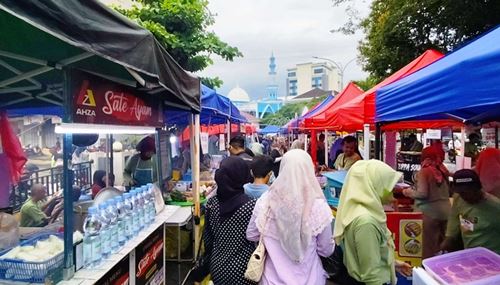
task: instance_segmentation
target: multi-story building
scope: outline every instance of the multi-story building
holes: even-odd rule
[[[340,87],[340,76],[338,70],[329,63],[324,62],[322,63],[306,63],[298,64],[293,68],[287,69],[287,97],[293,97],[307,92],[314,88],[318,88],[327,91],[339,91]]]

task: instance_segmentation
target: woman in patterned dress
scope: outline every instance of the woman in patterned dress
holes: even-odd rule
[[[247,163],[239,157],[229,157],[222,161],[220,166],[215,175],[215,180],[218,186],[217,193],[215,197],[209,199],[206,206],[206,223],[204,235],[206,254],[210,263],[210,274],[215,285],[239,285],[256,284],[244,278],[244,273],[251,255],[255,248],[255,243],[246,239],[246,230],[250,220],[256,201],[248,196],[244,192],[243,185],[251,181],[250,172]]]

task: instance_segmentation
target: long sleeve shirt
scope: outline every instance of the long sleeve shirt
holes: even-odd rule
[[[385,225],[381,225],[370,216],[366,215],[359,217],[352,221],[345,231],[342,245],[344,254],[344,263],[348,269],[349,275],[355,279],[368,285],[378,285],[387,283],[391,281],[391,270],[390,259],[392,252],[388,245],[387,230]]]
[[[318,235],[313,237],[307,249],[304,260],[299,264],[291,260],[281,246],[280,241],[277,237],[277,227],[275,219],[271,215],[266,223],[263,240],[266,250],[266,257],[263,275],[260,284],[268,285],[297,285],[320,284],[325,284],[327,275],[324,270],[319,256],[328,256],[333,253],[334,245],[332,238],[332,231],[331,224],[328,224],[322,232]],[[258,242],[261,234],[258,229],[256,223],[256,218],[261,211],[267,211],[260,206],[258,201],[247,229],[247,240]],[[316,203],[325,202],[316,199]],[[313,208],[318,208],[315,203]]]

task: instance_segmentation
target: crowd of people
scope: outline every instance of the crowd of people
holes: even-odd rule
[[[338,284],[396,284],[396,271],[405,276],[410,275],[412,269],[409,264],[395,259],[395,247],[391,232],[387,229],[384,205],[392,203],[394,186],[401,178],[401,174],[383,162],[376,160],[362,160],[355,137],[348,136],[338,143],[334,166],[337,170],[349,170],[342,190],[334,224],[332,224],[332,214],[317,180],[312,159],[298,140],[292,143],[291,150],[279,155],[278,158],[246,151],[239,137],[231,141],[229,149],[231,156],[223,161],[215,176],[218,187],[217,194],[207,202],[206,223],[203,236],[205,243],[205,274],[197,275],[200,282],[208,273],[215,284],[256,284],[245,277],[248,262],[259,243],[264,243],[266,251],[263,273],[258,284],[325,284],[327,277],[321,258],[339,258],[346,271],[345,276],[336,275]],[[500,229],[500,224],[494,220],[500,213],[500,149],[486,149],[478,154],[475,170],[460,170],[451,174],[443,164],[445,153],[442,143],[437,142],[421,150],[421,167],[414,187],[403,190],[404,195],[415,199],[415,210],[423,213],[423,259],[447,252],[467,248],[482,246],[500,254],[500,240],[496,237]],[[274,171],[277,161],[280,165],[278,173]],[[419,146],[412,142],[414,149]]]

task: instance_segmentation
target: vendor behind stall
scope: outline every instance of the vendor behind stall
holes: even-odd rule
[[[442,249],[449,251],[458,250],[463,248],[484,247],[496,252],[500,255],[500,239],[498,235],[500,232],[500,223],[497,221],[500,216],[500,199],[492,195],[482,191],[479,176],[472,170],[468,169],[464,169],[456,172],[453,177],[454,183],[453,191],[455,193],[451,214],[448,221],[445,241],[442,245]]]
[[[31,197],[25,202],[21,208],[20,212],[21,216],[20,227],[42,227],[48,224],[49,218],[44,212],[48,205],[51,205],[51,201],[59,197],[59,195],[55,195],[46,203],[44,205],[42,201],[46,198],[46,187],[41,184],[34,184],[31,189]]]
[[[147,136],[140,141],[135,149],[140,153],[135,154],[128,159],[126,166],[123,173],[124,177],[124,182],[125,186],[140,186],[145,185],[148,183],[153,183],[157,178],[156,152],[155,141],[152,136]]]
[[[441,243],[443,242],[446,228],[447,220],[451,210],[451,206],[449,200],[449,185],[445,175],[441,170],[439,166],[439,154],[434,147],[428,147],[422,150],[421,161],[421,170],[417,173],[416,189],[407,188],[403,190],[403,194],[408,197],[415,199],[415,204],[418,209],[423,215],[423,258],[428,258],[434,256],[439,252]]]
[[[362,159],[360,155],[358,154],[359,152],[356,138],[352,136],[346,136],[342,142],[343,153],[338,156],[336,160],[334,165],[335,169],[340,170],[349,170],[354,163]]]

